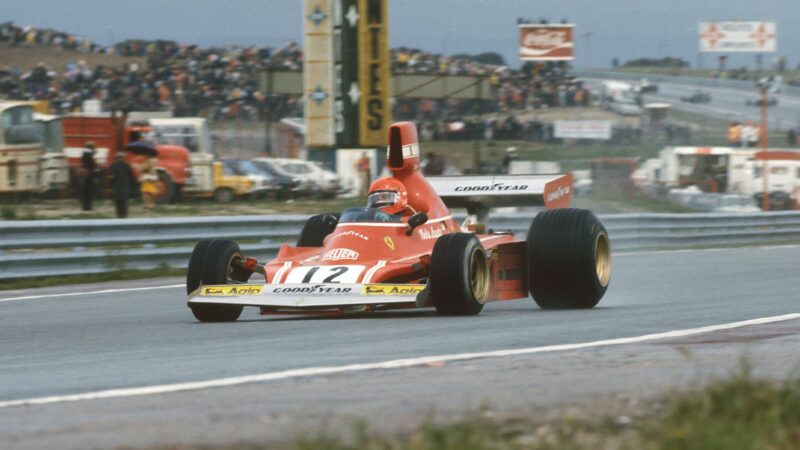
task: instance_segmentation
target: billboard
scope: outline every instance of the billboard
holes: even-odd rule
[[[333,0],[307,0],[304,5],[304,61],[303,82],[305,122],[307,126],[306,142],[309,147],[329,147],[335,145],[334,123],[333,76],[334,63],[333,58],[333,23],[331,19],[333,4]]]
[[[574,24],[519,24],[520,41],[519,56],[522,61],[568,61],[574,59]]]
[[[775,22],[753,21],[726,21],[724,22],[700,22],[699,27],[699,52],[775,52],[777,48],[777,34]]]
[[[556,138],[569,139],[585,139],[610,140],[612,133],[612,125],[610,121],[606,120],[556,120],[554,126],[554,135]]]
[[[389,102],[390,75],[390,66],[391,62],[388,41],[388,0],[359,0],[361,15],[358,25],[359,56],[358,67],[359,86],[361,93],[359,107],[359,144],[363,147],[376,147],[385,146],[387,142],[388,130],[391,113]]]
[[[388,0],[304,0],[304,65],[303,86],[307,135],[306,142],[309,148],[356,147],[380,147],[386,145],[387,136],[391,113],[389,102],[390,80],[390,54],[388,42]]]

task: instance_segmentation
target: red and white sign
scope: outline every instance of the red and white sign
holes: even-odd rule
[[[523,24],[519,26],[520,36],[520,59],[524,61],[565,61],[574,59],[574,24]]]
[[[701,22],[699,28],[699,51],[704,52],[775,52],[777,48],[777,34],[775,22],[747,21],[730,21],[728,22]]]

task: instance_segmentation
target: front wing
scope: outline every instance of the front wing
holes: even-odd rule
[[[250,284],[208,285],[202,286],[188,296],[188,304],[209,304],[253,306],[267,308],[322,309],[351,306],[361,306],[365,305],[424,306],[426,297],[425,285],[413,284],[344,284],[329,283],[325,284]]]

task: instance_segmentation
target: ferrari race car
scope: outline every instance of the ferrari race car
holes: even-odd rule
[[[532,297],[542,309],[591,308],[603,297],[611,277],[611,255],[608,235],[603,225],[591,211],[567,208],[573,192],[571,175],[539,175],[424,177],[420,171],[419,148],[415,125],[405,122],[390,126],[387,165],[393,176],[376,181],[371,188],[367,207],[346,209],[339,214],[322,214],[309,217],[302,230],[296,246],[283,245],[274,259],[263,264],[243,254],[236,242],[228,240],[203,240],[196,245],[189,261],[187,277],[188,305],[196,318],[202,322],[236,321],[245,306],[259,307],[262,314],[335,314],[379,311],[391,309],[432,307],[444,315],[477,315],[487,302]],[[511,232],[487,230],[486,225],[490,208],[504,206],[537,206],[546,207],[533,220],[525,240],[517,239]],[[456,222],[448,207],[467,208],[468,217],[462,225]],[[252,282],[253,273],[264,279]]]

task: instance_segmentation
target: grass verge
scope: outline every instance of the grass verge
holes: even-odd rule
[[[682,450],[729,449],[800,449],[800,379],[777,383],[754,377],[747,363],[743,363],[741,369],[727,378],[716,381],[697,391],[676,393],[661,401],[653,402],[642,416],[595,417],[584,419],[568,416],[554,422],[544,423],[532,414],[493,420],[490,415],[478,412],[463,420],[447,424],[425,424],[412,433],[393,437],[368,432],[364,425],[356,426],[350,438],[313,437],[300,438],[285,447],[296,450],[325,449],[338,450],[361,449],[385,449],[406,450],[440,449],[444,450],[523,449],[545,450],[566,449],[584,450],[595,449],[678,449]]]
[[[185,269],[172,268],[166,267],[159,267],[154,269],[140,270],[128,269],[111,271],[97,274],[90,274],[46,277],[26,278],[7,280],[0,280],[0,291],[5,290],[38,288],[74,284],[94,283],[112,281],[120,281],[162,277],[175,276],[185,276],[186,272]]]

